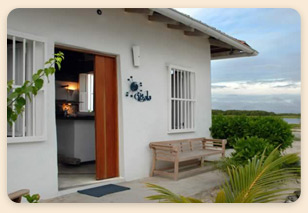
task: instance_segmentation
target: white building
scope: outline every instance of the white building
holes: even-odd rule
[[[24,188],[30,189],[31,193],[39,193],[43,199],[75,190],[79,187],[68,189],[60,186],[59,163],[96,162],[92,184],[112,183],[137,179],[149,176],[152,154],[148,146],[150,142],[177,139],[200,137],[210,137],[211,115],[211,73],[210,66],[211,60],[255,55],[259,54],[247,44],[172,9],[102,9],[99,16],[97,9],[15,9],[8,16],[7,24],[8,32],[8,80],[13,79],[16,85],[20,85],[26,80],[31,78],[32,73],[43,67],[43,62],[50,58],[55,51],[62,50],[65,55],[62,69],[45,84],[43,89],[31,104],[29,102],[23,115],[12,127],[8,126],[7,155],[7,179],[8,193]],[[131,91],[135,85],[139,87],[137,91]],[[130,87],[132,81],[138,83]]]

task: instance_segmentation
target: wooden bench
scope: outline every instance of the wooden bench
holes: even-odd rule
[[[150,176],[153,176],[154,174],[171,176],[176,180],[178,179],[179,167],[179,162],[187,161],[197,159],[201,160],[200,165],[203,166],[204,157],[212,155],[221,154],[223,158],[225,155],[225,146],[228,140],[222,139],[192,138],[194,139],[188,139],[169,141],[155,142],[151,142],[149,146],[153,151],[153,158],[151,171]],[[174,163],[174,172],[172,173],[162,170],[156,170],[156,161],[166,161]]]
[[[28,195],[30,191],[28,190],[30,189],[21,189],[23,190],[19,190],[12,193],[8,194],[9,198],[14,202],[19,203],[21,202],[22,198],[24,195]]]

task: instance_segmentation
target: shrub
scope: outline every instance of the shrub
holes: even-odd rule
[[[257,117],[259,118],[255,118],[251,119],[250,124],[250,136],[257,136],[261,138],[267,139],[270,143],[276,147],[279,146],[280,150],[284,150],[292,145],[293,140],[294,136],[293,135],[290,127],[287,122],[285,122],[282,118],[272,117]]]
[[[255,156],[260,157],[265,149],[265,151],[264,155],[267,156],[275,149],[274,145],[270,144],[268,140],[254,136],[255,137],[249,137],[245,138],[237,139],[235,144],[234,147],[234,151],[236,151],[231,154],[231,158],[238,164],[243,165],[247,163],[249,159],[251,159]]]
[[[222,170],[223,171],[227,171],[227,168],[235,166],[235,167],[240,166],[247,164],[249,159],[251,159],[256,156],[258,157],[262,155],[264,151],[264,156],[268,156],[275,148],[276,147],[271,144],[270,144],[268,140],[254,136],[255,137],[249,137],[237,139],[233,147],[234,148],[234,152],[232,152],[230,157],[227,157],[217,162],[216,163],[216,167]]]
[[[211,134],[213,138],[219,138],[228,139],[228,147],[233,147],[237,139],[241,138],[257,136],[255,137],[266,139],[269,143],[275,147],[279,146],[279,150],[284,150],[289,147],[290,147],[293,141],[293,137],[291,129],[287,122],[285,122],[282,118],[276,117],[260,117],[238,116],[228,116],[218,115],[212,117],[212,127],[210,128]]]
[[[228,116],[218,115],[216,116],[212,116],[212,125],[210,129],[212,137],[215,138],[227,139],[228,141],[227,146],[232,148],[235,141],[237,138],[241,138],[247,136],[246,132],[246,128],[248,124],[248,121],[247,116]]]

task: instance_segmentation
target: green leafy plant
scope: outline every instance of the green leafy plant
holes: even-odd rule
[[[250,159],[251,159],[255,156],[260,156],[264,153],[265,157],[266,157],[276,148],[271,144],[270,144],[268,140],[256,137],[247,137],[245,138],[237,139],[235,144],[234,147],[234,152],[232,152],[230,157],[223,158],[218,161],[214,162],[215,167],[225,172],[227,172],[227,168],[230,167],[235,167],[242,166],[248,163]],[[286,167],[299,167],[300,161],[289,164],[283,165]],[[266,150],[265,152],[263,151]]]
[[[8,92],[7,101],[7,122],[11,125],[16,121],[18,117],[24,110],[27,100],[31,101],[31,95],[36,96],[39,90],[43,87],[44,81],[44,77],[48,77],[47,78],[49,82],[49,76],[55,74],[55,69],[54,65],[56,64],[59,70],[61,69],[61,63],[64,58],[64,54],[61,52],[54,54],[54,57],[49,59],[45,64],[48,67],[41,69],[39,69],[36,73],[32,75],[32,81],[25,81],[23,85],[14,89],[13,88],[13,81],[7,81],[7,94]]]
[[[290,126],[282,118],[278,117],[263,116],[259,117],[239,116],[230,116],[218,115],[212,117],[212,125],[210,129],[213,138],[226,138],[228,141],[228,146],[232,148],[235,144],[237,139],[241,138],[250,137],[256,136],[256,137],[265,139],[276,148],[278,145],[280,150],[284,150],[292,145],[293,139],[293,135]]]
[[[159,192],[159,194],[146,197],[147,199],[152,200],[159,200],[160,202],[169,203],[201,203],[203,202],[199,200],[194,198],[189,197],[185,197],[181,195],[176,194],[165,188],[154,184],[147,183],[146,186],[158,192]]]
[[[33,194],[32,196],[30,195],[25,195],[22,197],[26,198],[29,203],[38,203],[39,199],[40,199],[40,195],[38,194]]]
[[[285,199],[285,196],[290,195],[289,190],[295,190],[292,188],[285,188],[283,187],[286,182],[299,178],[300,168],[293,168],[283,167],[284,164],[290,164],[296,162],[298,162],[299,158],[297,154],[288,154],[283,156],[279,156],[280,154],[277,147],[266,157],[266,149],[260,157],[256,156],[244,166],[228,168],[228,173],[229,181],[227,181],[223,184],[222,188],[218,194],[215,202],[220,203],[264,203],[268,202],[281,201]]]
[[[231,157],[229,158],[229,162],[232,162],[232,165],[237,165],[235,166],[247,164],[246,163],[255,156],[261,156],[264,151],[265,150],[266,150],[264,154],[266,156],[267,156],[275,149],[274,145],[270,144],[270,143],[267,139],[259,138],[255,136],[251,137],[248,137],[244,138],[236,139],[235,145],[233,146],[234,150],[235,151],[231,153]]]
[[[284,187],[287,182],[299,178],[300,172],[300,168],[295,168],[283,167],[284,164],[290,164],[296,162],[298,162],[299,158],[297,154],[288,154],[281,157],[278,148],[276,148],[266,157],[266,150],[261,154],[263,155],[253,157],[246,165],[237,167],[228,168],[228,177],[218,193],[215,202],[218,203],[263,203],[279,201],[283,201],[286,196],[290,195],[289,190],[294,190],[294,188],[290,188]],[[156,185],[151,184],[149,187],[160,194],[147,197],[147,199],[156,200],[166,202],[192,202],[203,202],[193,198],[189,199],[183,196],[175,194],[164,188]]]
[[[248,117],[246,116],[230,116],[218,115],[216,116],[212,116],[212,125],[210,129],[212,137],[215,138],[223,138],[228,140],[227,147],[233,147],[233,143],[234,144],[236,139],[244,137],[248,135],[247,132],[248,121]]]
[[[272,145],[276,147],[277,147],[278,145],[280,150],[284,150],[292,145],[293,140],[294,136],[293,135],[290,127],[288,123],[283,120],[282,118],[274,117],[257,117],[259,118],[254,118],[250,120],[249,128],[250,126],[249,136],[258,136],[259,138],[263,138],[268,140]]]

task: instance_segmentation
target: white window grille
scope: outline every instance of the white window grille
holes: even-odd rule
[[[31,81],[33,73],[37,72],[38,69],[44,68],[44,63],[46,60],[46,43],[43,39],[33,36],[8,30],[7,39],[7,81],[13,80],[13,90],[22,85],[26,81]],[[45,140],[46,127],[45,120],[46,115],[45,102],[46,93],[44,84],[44,86],[38,93],[36,97],[31,97],[32,101],[33,102],[27,101],[24,111],[12,125],[7,124],[7,139],[8,143],[30,142],[41,141]]]
[[[169,77],[169,133],[173,133],[190,132],[195,131],[195,102],[196,104],[195,95],[195,73],[189,69],[173,65],[169,65],[168,71]]]

